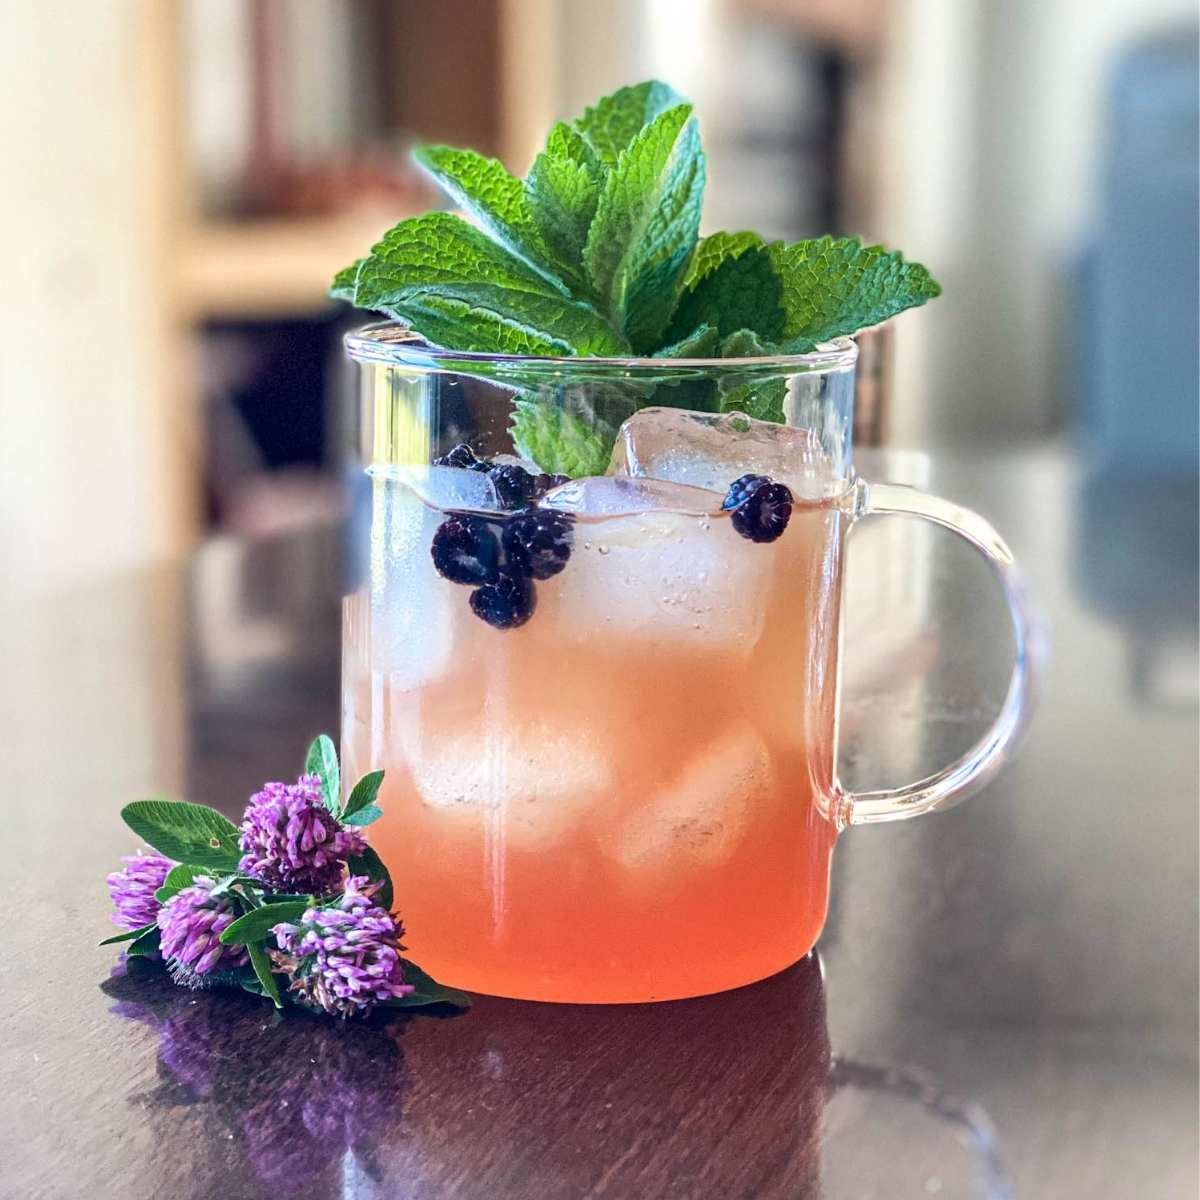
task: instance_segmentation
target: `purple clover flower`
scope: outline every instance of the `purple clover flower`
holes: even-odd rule
[[[157,916],[157,923],[161,932],[160,951],[177,983],[194,989],[210,985],[214,974],[234,969],[246,963],[248,956],[244,946],[228,946],[220,944],[219,935],[237,916],[229,895],[213,897],[214,880],[202,876],[162,904]]]
[[[359,830],[341,825],[324,804],[320,779],[315,775],[302,775],[294,786],[278,782],[266,783],[261,791],[251,797],[241,827],[240,848],[245,852],[238,869],[260,880],[273,891],[310,893],[325,897],[341,888],[344,860],[363,852],[367,843]]]
[[[282,923],[272,930],[280,950],[277,961],[291,976],[291,987],[303,1004],[345,1017],[366,1012],[379,1003],[409,994],[415,988],[405,983],[400,955],[403,926],[386,910],[372,901],[378,885],[370,885],[365,876],[350,876],[341,897],[327,906],[307,908],[299,924]]]
[[[173,864],[170,860],[155,851],[122,857],[123,868],[108,875],[106,881],[115,910],[109,919],[124,931],[131,931],[155,922],[159,908],[155,893],[162,885]]]

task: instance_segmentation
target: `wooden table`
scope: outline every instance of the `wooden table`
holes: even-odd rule
[[[209,543],[188,567],[122,576],[31,599],[9,585],[0,600],[0,739],[7,843],[0,1099],[0,1196],[18,1198],[271,1197],[721,1197],[1194,1197],[1196,1188],[1197,858],[1194,485],[1126,488],[1048,450],[976,459],[875,461],[873,473],[908,474],[991,515],[1025,561],[1053,625],[1055,656],[1033,732],[1017,765],[981,796],[951,813],[894,827],[850,831],[838,847],[829,924],[815,956],[765,983],[720,996],[660,1006],[562,1007],[480,998],[470,1014],[344,1026],[273,1012],[242,995],[192,994],[118,969],[113,949],[94,946],[107,932],[103,876],[131,846],[116,817],[124,800],[158,790],[238,810],[259,781],[291,774],[309,736],[337,725],[338,587],[335,531],[316,531],[271,544]],[[856,531],[850,565],[843,769],[849,783],[868,787],[915,776],[968,745],[1000,701],[1008,654],[999,607],[981,568],[943,536],[876,522]]]

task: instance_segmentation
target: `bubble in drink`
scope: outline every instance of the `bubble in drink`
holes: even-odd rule
[[[740,413],[711,414],[668,408],[646,408],[635,413],[620,428],[609,469],[609,475],[654,478],[719,492],[723,496],[730,483],[745,473],[764,475],[788,485],[797,499],[822,499],[834,494],[838,480],[815,432],[757,420]]]

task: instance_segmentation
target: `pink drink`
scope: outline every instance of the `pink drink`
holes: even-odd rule
[[[815,942],[825,918],[834,827],[821,813],[832,790],[840,573],[844,516],[835,500],[797,500],[784,535],[766,545],[738,536],[717,495],[646,480],[648,508],[604,502],[617,480],[582,481],[601,497],[577,516],[571,558],[562,573],[537,585],[537,611],[521,628],[497,631],[471,614],[465,589],[438,577],[431,567],[429,541],[444,515],[394,473],[374,474],[370,582],[346,601],[344,620],[344,775],[384,768],[383,816],[371,829],[371,841],[390,867],[415,956],[439,980],[474,991],[541,1000],[622,1002],[666,999],[713,992],[763,978],[799,959]]]

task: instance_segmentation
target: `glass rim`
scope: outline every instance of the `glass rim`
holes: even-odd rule
[[[605,371],[665,373],[680,369],[690,372],[814,373],[854,367],[860,350],[852,338],[843,336],[818,345],[815,350],[802,354],[781,354],[735,358],[659,358],[635,356],[540,356],[452,350],[433,345],[399,321],[379,321],[345,333],[343,341],[348,357],[359,363],[380,363],[447,370],[491,367],[503,373],[504,369],[545,371],[552,374],[583,373],[596,368]]]

